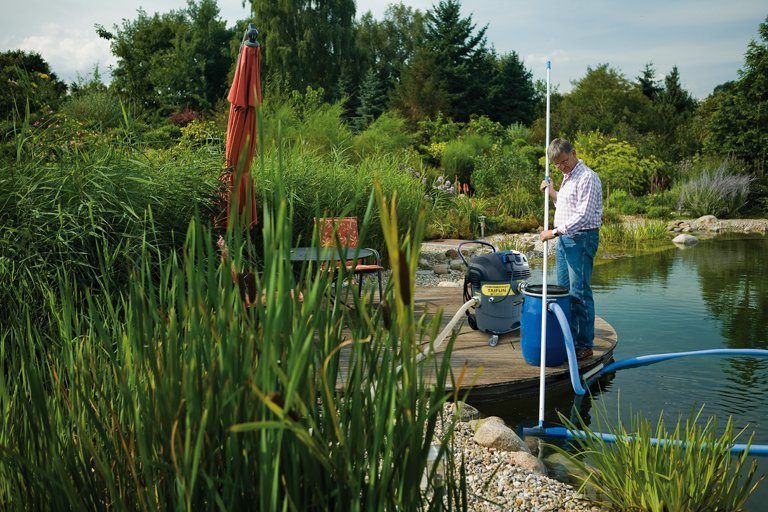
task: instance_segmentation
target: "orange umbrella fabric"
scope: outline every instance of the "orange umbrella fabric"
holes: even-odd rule
[[[250,228],[257,224],[256,203],[250,169],[257,145],[257,128],[256,107],[261,105],[262,97],[260,78],[260,48],[243,43],[241,46],[234,78],[227,98],[231,104],[227,130],[225,155],[227,167],[231,170],[228,177],[227,198],[227,222],[229,226],[233,221],[233,216],[240,218],[247,214],[249,218],[245,220]],[[233,211],[233,198],[237,198],[237,210]]]

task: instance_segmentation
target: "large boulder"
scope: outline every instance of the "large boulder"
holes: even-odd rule
[[[695,222],[699,224],[706,225],[710,225],[715,223],[719,221],[718,220],[714,215],[706,215],[699,217]]]
[[[480,412],[476,408],[462,401],[458,401],[451,405],[451,413],[455,413],[458,409],[458,420],[462,422],[468,422],[472,420],[478,420],[481,416]]]
[[[449,274],[449,269],[447,264],[441,263],[440,264],[436,264],[433,269],[434,274],[439,275],[444,275]]]
[[[684,246],[694,245],[699,242],[698,238],[692,235],[686,234],[685,233],[677,236],[672,240],[673,244]]]
[[[543,462],[532,454],[525,452],[520,451],[516,452],[512,452],[509,456],[509,460],[511,464],[515,465],[531,472],[537,473],[542,475],[547,476],[547,469]]]
[[[480,445],[486,447],[504,451],[516,452],[521,451],[530,453],[525,443],[511,428],[507,427],[501,419],[496,417],[491,417],[479,422],[474,437],[474,441]]]

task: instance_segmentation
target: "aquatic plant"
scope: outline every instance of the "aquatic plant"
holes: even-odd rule
[[[730,455],[730,449],[733,443],[744,434],[744,430],[737,432],[730,417],[721,432],[714,417],[704,421],[701,409],[683,421],[679,418],[670,432],[660,414],[655,427],[639,413],[632,416],[628,429],[622,421],[609,425],[601,418],[606,415],[605,411],[594,416],[595,430],[590,429],[580,417],[574,422],[561,415],[561,420],[567,429],[584,431],[585,435],[572,440],[577,454],[570,453],[558,447],[553,448],[571,459],[579,469],[576,478],[582,481],[582,488],[591,487],[614,509],[659,512],[675,510],[728,511],[742,510],[747,499],[756,489],[765,476],[756,478],[757,461],[749,463],[748,454]],[[594,432],[605,432],[616,436],[617,441],[611,445]],[[661,441],[653,444],[652,437]],[[747,444],[751,444],[751,435]]]

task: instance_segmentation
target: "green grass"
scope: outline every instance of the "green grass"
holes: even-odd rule
[[[65,510],[450,510],[467,508],[462,472],[448,455],[452,427],[450,419],[439,439],[432,439],[446,398],[451,340],[443,364],[430,355],[418,364],[415,356],[436,337],[440,320],[416,317],[413,308],[414,278],[425,218],[419,208],[424,195],[397,166],[394,155],[375,155],[353,166],[341,153],[322,155],[293,148],[271,153],[258,163],[259,228],[246,237],[234,230],[226,234],[232,260],[221,263],[206,214],[224,158],[219,153],[182,144],[166,150],[143,150],[132,143],[133,134],[113,150],[107,144],[61,150],[46,146],[49,133],[25,131],[12,162],[5,162],[0,180],[0,313],[4,319],[0,339],[3,368],[0,377],[0,509]],[[313,238],[311,216],[324,213],[356,213],[374,244],[386,248],[396,275],[380,307],[349,295],[350,310],[329,299],[332,283],[327,272],[310,265],[297,272],[290,266],[289,251],[299,238],[307,244]],[[255,307],[246,308],[231,273],[256,272]],[[427,453],[434,442],[448,469],[439,479]],[[291,289],[303,291],[303,303],[291,299]],[[342,379],[341,351],[350,359]],[[336,296],[349,292],[337,283]],[[428,488],[419,486],[426,471]],[[380,183],[375,201],[374,182]]]
[[[606,425],[598,415],[595,419],[595,431],[591,430],[580,418],[577,424],[561,416],[566,428],[583,431],[587,434],[572,441],[578,453],[573,455],[556,446],[555,449],[573,460],[581,471],[576,476],[604,497],[608,505],[617,510],[630,510],[660,512],[674,510],[728,511],[742,510],[747,498],[753,493],[764,477],[756,478],[756,460],[749,463],[747,453],[732,456],[729,452],[733,443],[743,435],[743,431],[737,433],[730,417],[721,432],[714,418],[703,423],[700,410],[684,421],[679,419],[672,430],[667,429],[661,416],[655,426],[639,414],[632,417],[627,427],[621,422],[615,425]],[[617,442],[610,444],[597,437],[593,432],[606,432],[617,436]],[[651,438],[662,439],[661,443],[653,444]]]
[[[353,297],[354,311],[327,299],[331,284],[327,272],[308,266],[296,277],[290,265],[291,217],[284,200],[265,210],[263,221],[263,267],[256,280],[264,298],[246,309],[230,276],[230,266],[239,272],[248,270],[249,248],[235,233],[229,238],[232,260],[221,264],[210,234],[195,221],[190,224],[181,254],[166,255],[144,241],[126,290],[109,287],[97,296],[62,270],[51,284],[42,284],[54,329],[46,330],[28,310],[0,338],[5,370],[0,376],[0,406],[4,412],[0,432],[0,503],[5,509],[118,510],[388,510],[461,508],[464,493],[453,465],[440,485],[419,486],[426,470],[429,482],[438,482],[427,463],[436,423],[440,418],[450,366],[429,357],[417,364],[418,346],[436,336],[440,319],[416,318],[413,309],[414,276],[424,222],[417,223],[409,237],[399,238],[395,202],[388,206],[380,194],[382,227],[397,275],[380,308]],[[440,458],[446,460],[452,427],[448,424],[440,443]],[[349,364],[341,381],[341,350],[348,351]],[[291,299],[289,290],[303,289],[303,303]],[[424,379],[429,368],[436,377],[434,385]]]
[[[636,246],[651,241],[661,241],[668,238],[666,223],[659,220],[648,219],[642,222],[627,224],[620,222],[614,222],[604,223],[600,229],[600,240],[601,244],[629,247]]]

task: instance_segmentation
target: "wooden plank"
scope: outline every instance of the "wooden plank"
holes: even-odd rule
[[[523,360],[519,331],[500,336],[498,345],[494,347],[488,346],[489,334],[473,330],[462,319],[450,363],[456,376],[466,367],[463,388],[473,382],[471,394],[473,400],[490,400],[512,394],[530,392],[539,386],[539,367],[528,364]],[[435,314],[442,310],[442,327],[446,326],[455,313],[464,304],[461,288],[422,287],[416,290],[415,307],[417,313]],[[595,324],[595,340],[592,357],[579,361],[579,367],[582,374],[610,360],[617,342],[617,335],[614,329],[603,319],[597,316]],[[569,384],[570,380],[567,364],[546,369],[548,385]],[[346,357],[342,351],[342,369]]]

